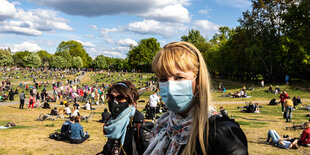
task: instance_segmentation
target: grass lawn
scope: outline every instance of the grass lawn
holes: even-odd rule
[[[82,144],[74,145],[67,142],[53,140],[48,138],[49,134],[59,130],[64,120],[59,118],[55,121],[36,121],[36,119],[40,113],[49,113],[51,109],[35,109],[34,111],[22,110],[18,110],[18,104],[15,105],[1,106],[0,111],[0,125],[5,125],[7,122],[12,121],[16,123],[16,127],[5,130],[0,130],[0,154],[94,154],[102,150],[102,148],[106,140],[102,133],[102,123],[97,122],[101,117],[100,115],[107,106],[106,104],[98,107],[95,109],[96,114],[91,121],[80,123],[84,126],[84,130],[90,132],[90,139]],[[240,124],[248,139],[249,151],[250,154],[307,154],[310,150],[310,148],[301,147],[297,150],[289,150],[277,148],[271,145],[264,144],[268,129],[275,129],[281,136],[285,134],[294,137],[298,137],[302,130],[286,130],[285,126],[292,126],[292,123],[287,123],[285,121],[282,117],[280,106],[270,106],[263,104],[263,108],[261,108],[261,113],[253,114],[242,113],[235,107],[244,105],[242,104],[223,104],[225,105],[216,105],[217,109],[222,106],[228,111],[229,116],[233,116],[236,121]],[[295,110],[293,113],[293,123],[298,124],[310,119],[304,116],[309,113],[309,111],[301,110]],[[91,111],[81,110],[80,111],[81,115],[89,115]],[[139,110],[142,110],[144,103],[139,103]],[[52,103],[53,108],[57,103]]]
[[[0,130],[0,154],[95,154],[101,151],[107,139],[102,134],[103,124],[98,122],[104,109],[107,108],[107,104],[96,107],[96,114],[89,123],[84,122],[80,123],[84,126],[84,131],[88,131],[90,138],[82,144],[73,145],[67,142],[53,140],[48,138],[49,134],[59,130],[64,120],[60,119],[53,121],[36,121],[40,113],[49,113],[51,109],[36,109],[32,111],[18,109],[18,104],[0,106],[0,126],[10,122],[14,122],[18,125],[16,127],[4,130]],[[244,106],[244,103],[236,103],[232,104],[215,104],[216,108],[223,106],[234,119],[240,124],[248,139],[249,153],[258,155],[263,154],[309,154],[310,148],[302,147],[296,150],[291,150],[281,149],[270,145],[264,144],[268,130],[273,129],[277,131],[281,136],[285,134],[294,137],[298,137],[303,130],[285,130],[286,126],[292,126],[294,121],[297,124],[307,121],[310,117],[305,117],[310,111],[302,110],[297,110],[293,111],[293,116],[292,123],[286,123],[282,116],[280,105],[276,106],[270,106],[262,103],[261,113],[253,114],[242,113],[236,106]],[[111,80],[117,81],[132,78],[137,87],[142,87],[144,82],[149,81],[153,74],[143,74],[141,79],[138,74],[129,73],[124,76],[118,76],[118,73],[113,73],[113,77],[109,79],[101,78],[105,75],[97,75],[93,72],[86,74],[80,83],[91,84],[98,78],[100,83]],[[248,99],[238,99],[217,97],[222,94],[218,92],[213,92],[214,100],[218,102],[222,101],[226,102],[245,101],[266,101],[272,98],[278,99],[278,95],[271,94],[267,94],[262,90],[267,90],[269,87],[261,88],[256,87],[249,95],[254,96]],[[292,85],[294,86],[279,85],[281,90],[287,89],[290,96],[301,96],[303,99],[310,98],[310,93],[307,87],[302,88],[302,85]],[[244,84],[237,82],[232,82],[221,80],[226,87],[228,92],[241,89]],[[140,96],[140,100],[148,100],[151,91],[148,91]],[[80,111],[81,115],[89,115],[92,111],[88,111],[81,109]],[[142,111],[145,102],[138,102],[138,110]],[[52,108],[56,106],[60,109],[59,103],[51,103]],[[302,103],[310,105],[310,101],[306,101]],[[247,88],[252,84],[246,84]]]

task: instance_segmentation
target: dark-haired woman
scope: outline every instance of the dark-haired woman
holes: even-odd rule
[[[72,144],[78,144],[82,143],[88,139],[90,137],[86,131],[86,135],[83,130],[83,126],[80,124],[81,118],[80,120],[80,116],[76,116],[74,119],[75,124],[71,124],[71,128],[70,141]]]
[[[109,89],[107,94],[109,110],[111,115],[107,122],[105,123],[103,131],[108,140],[104,147],[102,152],[98,153],[99,154],[111,155],[126,154],[143,154],[147,146],[144,145],[141,134],[139,128],[144,119],[143,115],[135,108],[135,104],[139,97],[139,95],[134,85],[129,81],[123,81],[114,83]]]

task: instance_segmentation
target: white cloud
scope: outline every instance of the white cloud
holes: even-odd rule
[[[35,43],[30,42],[26,41],[26,42],[21,43],[23,44],[8,44],[1,46],[0,47],[3,48],[8,48],[8,47],[10,48],[12,52],[24,51],[26,50],[31,52],[35,52],[39,50],[42,50],[42,48],[38,45]]]
[[[218,30],[218,29],[220,26],[207,20],[197,20],[193,21],[193,28],[199,30],[202,34],[203,36],[207,38],[208,37],[212,36],[219,31]]]
[[[5,0],[0,0],[0,21],[3,20],[14,17],[16,12],[16,10],[14,4],[12,4]]]
[[[115,41],[109,38],[107,38],[103,37],[102,40],[107,43],[111,44],[115,44]]]
[[[195,20],[197,21],[193,21],[194,26],[198,28],[199,29],[201,29],[205,31],[217,31],[219,27],[220,26],[207,20]]]
[[[129,45],[137,46],[138,44],[136,41],[130,38],[125,38],[127,39],[122,39],[118,40],[117,44],[121,45],[122,46],[131,46]]]
[[[90,25],[90,26],[93,30],[97,31],[98,29],[96,25]]]
[[[121,31],[121,28],[102,28],[101,31],[102,36],[107,37],[108,37],[108,33],[113,32],[117,32]]]
[[[227,0],[229,1],[225,0],[215,0],[220,4],[227,5],[239,8],[247,8],[251,6],[251,0]]]
[[[182,32],[187,29],[185,25],[180,23],[165,22],[161,22],[154,20],[142,20],[144,21],[134,22],[129,24],[127,28],[129,31],[140,34],[147,34],[156,35],[160,35],[164,37],[168,38],[172,37],[180,32]]]
[[[76,41],[81,43],[84,47],[95,47],[95,45],[93,43],[89,42],[84,42],[80,40],[76,40]]]
[[[152,19],[167,21],[188,22],[190,18],[188,10],[184,6],[190,5],[190,0],[94,0],[90,1],[82,0],[30,0],[42,5],[47,6],[71,15],[77,15],[91,17],[95,16],[127,14],[141,16],[145,18]]]
[[[161,47],[165,46],[167,43],[165,40],[160,40],[159,42]]]
[[[15,3],[13,2],[11,3],[5,0],[0,0],[0,32],[5,33],[11,33],[25,35],[35,36],[42,35],[43,32],[48,31],[61,30],[70,31],[74,30],[67,24],[68,21],[60,17],[58,17],[57,12],[53,11],[54,10],[40,9],[34,9],[29,11],[25,11],[22,9],[18,8],[16,9],[14,5]]]
[[[90,38],[94,38],[95,36],[91,34],[86,34],[85,37]]]
[[[11,33],[23,35],[36,36],[41,35],[42,33],[41,31],[34,29],[36,28],[30,27],[30,26],[27,22],[17,21],[0,21],[0,33]]]
[[[161,7],[162,8],[157,8],[151,11],[141,14],[140,16],[147,18],[152,19],[163,21],[171,21],[183,23],[185,22],[189,22],[190,20],[189,11],[184,7],[180,4],[172,4],[174,5],[169,5]]]
[[[202,14],[206,15],[204,14],[208,14],[208,10],[204,9],[206,10],[199,10],[198,13]]]
[[[120,58],[124,58],[124,56],[127,56],[117,51],[103,51],[103,54],[106,56]]]

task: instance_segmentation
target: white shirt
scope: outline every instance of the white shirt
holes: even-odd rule
[[[156,94],[152,94],[152,96],[151,94],[149,99],[150,103],[150,107],[156,107],[158,102],[160,102],[159,98]]]
[[[85,104],[86,110],[91,110],[90,105],[91,104],[87,103]]]
[[[79,110],[77,109],[75,109],[71,116],[73,117],[78,116],[78,114]]]
[[[71,112],[71,111],[69,107],[66,107],[65,110],[66,114],[72,113]]]

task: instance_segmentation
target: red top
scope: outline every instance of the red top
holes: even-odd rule
[[[302,134],[300,139],[299,140],[303,146],[304,145],[310,144],[310,128],[308,128],[304,130]]]
[[[36,100],[35,99],[33,96],[30,96],[29,101],[29,103],[30,105],[30,101],[33,100],[33,104],[35,104]]]
[[[284,100],[288,98],[288,94],[282,94],[284,93],[280,94],[280,97],[279,97],[282,103],[284,103]]]

